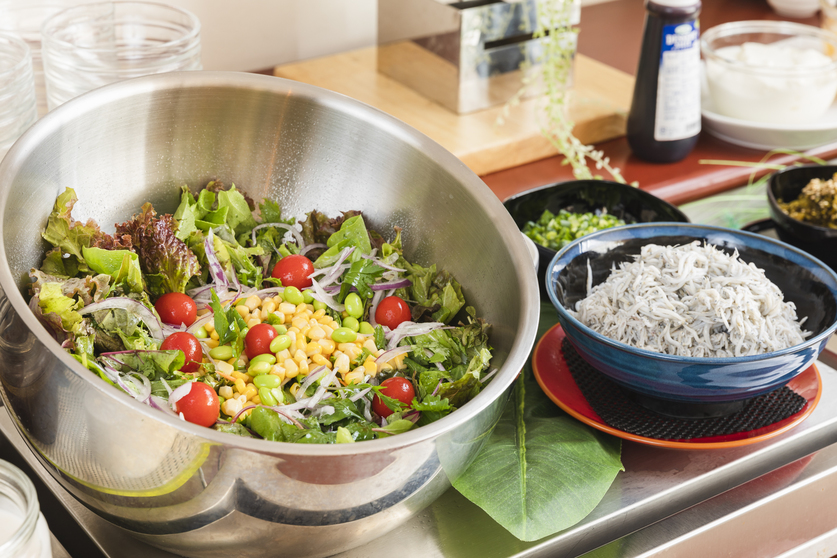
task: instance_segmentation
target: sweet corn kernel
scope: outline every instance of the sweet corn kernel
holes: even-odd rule
[[[284,313],[277,311],[275,311],[271,312],[275,315],[280,323],[285,323],[286,321],[286,317]]]
[[[247,298],[244,304],[251,312],[257,308],[261,306],[261,299],[256,295],[252,295]]]
[[[218,361],[216,364],[216,369],[220,372],[229,376],[233,376],[234,372],[235,372],[233,366],[228,363],[224,361]]]
[[[321,309],[314,312],[311,317],[314,319],[318,320],[318,321],[325,316],[325,309]]]
[[[322,348],[322,354],[329,355],[334,352],[335,348],[335,343],[332,339],[324,338],[317,341],[317,342]]]
[[[246,321],[248,328],[251,328],[261,323],[260,319],[256,317],[252,317],[252,318]]]
[[[362,366],[372,375],[376,375],[377,371],[377,365],[373,357],[368,356],[364,362]]]
[[[259,395],[257,394],[251,399],[251,403],[256,405],[261,404],[261,401]]]
[[[276,375],[277,376],[281,378],[279,379],[284,379],[285,375],[285,371],[284,367],[278,364],[276,364],[270,369],[270,374]]]
[[[271,313],[275,311],[277,306],[275,302],[271,299],[267,299],[263,302],[262,306],[262,310],[266,311],[267,313]]]
[[[361,351],[354,343],[342,343],[338,345],[338,348],[350,358],[350,360],[355,360]]]
[[[287,375],[292,376],[297,376],[299,368],[297,364],[291,359],[286,359],[283,364]]]
[[[235,386],[239,394],[244,394],[246,390],[246,383],[241,378],[237,378],[234,383]]]
[[[246,304],[242,304],[235,307],[235,309],[242,318],[246,320],[249,316],[250,314],[250,310]]]
[[[211,320],[202,325],[207,332],[212,332],[215,330],[214,326],[214,322]]]
[[[290,393],[295,397],[296,397],[299,391],[301,386],[298,383],[293,385],[289,389]]]
[[[225,414],[231,417],[236,415],[242,408],[242,404],[236,399],[229,398],[225,401],[222,409]]]
[[[311,342],[306,345],[305,352],[306,356],[312,356],[315,354],[321,354],[323,351],[323,347],[317,342]]]
[[[373,353],[377,351],[377,347],[373,339],[370,338],[363,342],[363,348],[365,348],[371,352]]]
[[[304,303],[301,303],[295,307],[295,314],[303,314],[307,316],[309,310],[308,306]]]
[[[297,363],[299,367],[298,371],[298,375],[302,375],[306,376],[309,374],[310,370],[309,364],[307,359],[306,359],[299,362]]]
[[[322,339],[326,336],[325,331],[318,324],[317,326],[311,327],[307,335],[312,341],[316,341]]]
[[[217,341],[218,340],[220,339],[219,334],[216,332],[218,331],[212,330],[214,331],[210,332],[210,338]]]
[[[226,399],[229,399],[233,397],[233,392],[232,387],[224,385],[226,386],[222,386],[219,390],[219,395],[220,395]]]
[[[291,347],[292,349],[296,349],[304,351],[306,346],[307,346],[307,342],[305,336],[301,335],[299,336],[296,342],[296,345]]]
[[[333,333],[334,329],[335,328],[329,327],[331,326],[321,324],[320,327],[324,330],[326,338],[330,339]]]
[[[298,363],[307,359],[307,356],[304,350],[298,349],[294,352],[294,353],[292,357],[293,360]]]
[[[302,338],[306,338],[307,337],[310,330],[311,329],[309,325],[305,325],[304,327],[300,328],[299,336]]]
[[[392,359],[394,362],[397,369],[401,370],[406,368],[406,365],[404,363],[405,357],[406,359],[406,354],[402,354],[397,356]]]
[[[254,384],[247,384],[246,390],[245,390],[244,394],[247,398],[249,400],[258,393],[258,390]]]
[[[335,359],[334,366],[340,373],[344,373],[348,372],[350,363],[347,355],[340,353]]]
[[[247,403],[247,400],[245,395],[241,394],[234,398],[239,401],[242,405],[242,406]]]
[[[219,345],[219,340],[217,339],[209,339],[203,342],[205,343],[205,344],[208,349],[212,349],[218,347]]]
[[[293,329],[289,329],[287,333],[287,334],[291,341],[291,346],[295,346],[296,345],[297,337],[298,330],[294,331]]]
[[[358,373],[357,369],[347,373],[343,377],[347,385],[353,383],[358,384],[362,383],[364,375],[363,373]]]
[[[293,327],[297,328],[298,331],[302,332],[303,330],[308,328],[308,322],[305,318],[297,316],[292,319],[291,323]]]
[[[259,318],[261,321],[265,321],[271,313],[266,310],[267,309],[262,308],[258,313],[259,314]]]
[[[276,354],[277,363],[278,362],[282,362],[287,359],[291,358],[291,354],[289,350],[285,349]]]
[[[295,305],[285,302],[281,302],[278,307],[279,311],[285,314],[294,314],[296,308]]]
[[[313,355],[310,360],[315,364],[319,366],[325,366],[330,369],[332,368],[332,363],[327,359],[321,355]]]

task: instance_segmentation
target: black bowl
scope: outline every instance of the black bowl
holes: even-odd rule
[[[689,222],[688,217],[673,205],[647,192],[633,186],[605,180],[575,180],[536,188],[513,196],[504,201],[504,205],[518,226],[522,230],[528,221],[537,221],[546,209],[556,214],[562,209],[577,213],[592,212],[606,208],[607,212],[623,220],[628,224],[655,222]],[[536,243],[539,255],[538,278],[541,296],[543,300],[548,300],[545,284],[545,275],[556,251]]]
[[[778,207],[778,200],[785,202],[796,199],[804,187],[814,178],[831,179],[837,171],[837,165],[806,165],[786,168],[773,174],[769,180],[767,191],[771,217],[776,224],[776,232],[781,240],[809,253],[822,261],[833,269],[837,271],[837,230],[811,224],[792,218]]]

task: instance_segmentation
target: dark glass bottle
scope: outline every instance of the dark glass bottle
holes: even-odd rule
[[[643,160],[663,163],[679,161],[687,156],[696,143],[700,130],[700,83],[699,14],[701,5],[699,0],[647,0],[646,5],[647,13],[642,44],[642,48],[627,126],[627,140],[634,154]]]

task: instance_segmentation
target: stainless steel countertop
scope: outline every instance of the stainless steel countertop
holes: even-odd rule
[[[575,527],[534,543],[520,542],[453,489],[403,526],[362,547],[336,555],[342,558],[355,558],[390,555],[395,547],[403,557],[526,557],[549,556],[621,557],[746,555],[795,557],[834,555],[837,546],[837,507],[830,505],[837,483],[837,437],[837,375],[835,355],[825,352],[818,364],[824,385],[820,405],[805,422],[789,432],[765,442],[727,450],[672,450],[625,442],[622,449],[625,468],[595,510]],[[0,429],[42,482],[79,527],[77,536],[87,536],[106,558],[170,558],[174,556],[135,540],[126,531],[109,524],[82,506],[50,477],[22,440],[6,412],[0,415]],[[54,528],[48,508],[43,511]],[[71,542],[56,535],[69,548]]]

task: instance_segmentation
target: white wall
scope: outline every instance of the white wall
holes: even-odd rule
[[[376,44],[377,30],[377,0],[157,0],[192,11],[201,21],[202,62],[205,70],[257,70],[283,63],[317,57]]]

